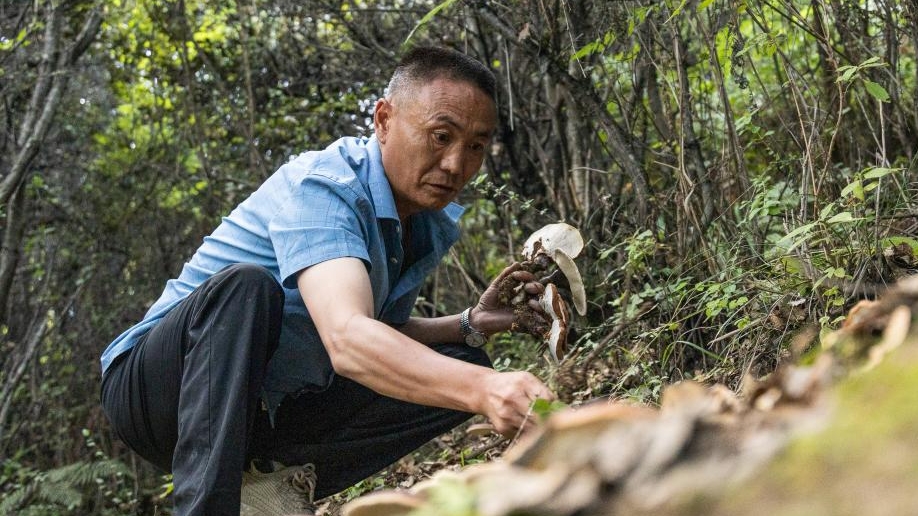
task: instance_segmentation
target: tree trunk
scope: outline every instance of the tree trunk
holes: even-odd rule
[[[84,53],[98,32],[102,19],[99,10],[93,10],[87,18],[81,31],[73,43],[61,53],[59,47],[63,6],[54,7],[51,1],[44,5],[48,15],[45,21],[44,43],[39,71],[39,76],[15,143],[14,156],[10,169],[0,182],[0,207],[5,206],[26,177],[26,172],[38,153],[58,108],[68,80],[67,76],[76,60]]]
[[[24,199],[25,197],[24,188],[21,187],[14,192],[11,202],[6,211],[6,222],[2,242],[0,246],[0,326],[8,324],[9,320],[8,314],[10,293],[20,255],[20,243],[23,237],[25,225],[25,217],[23,213],[25,205]]]

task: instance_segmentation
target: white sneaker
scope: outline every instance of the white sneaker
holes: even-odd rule
[[[243,473],[240,516],[314,516],[314,493],[317,479],[314,464],[286,467],[278,462],[271,462],[272,472],[262,472],[252,463],[249,470]]]

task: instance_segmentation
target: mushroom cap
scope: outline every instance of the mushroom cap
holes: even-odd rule
[[[532,234],[524,243],[522,254],[525,259],[531,260],[541,251],[552,257],[553,250],[562,250],[569,258],[576,258],[585,246],[580,231],[566,223],[555,223],[546,225]]]
[[[533,432],[525,434],[504,453],[503,460],[513,465],[537,469],[551,468],[559,463],[569,463],[576,454],[582,454],[591,448],[587,443],[595,443],[602,434],[614,425],[627,425],[639,421],[651,421],[659,416],[659,411],[650,408],[618,402],[594,402],[580,407],[570,407],[550,415],[547,421]]]
[[[494,425],[490,423],[478,423],[469,425],[466,429],[466,435],[476,437],[488,437],[496,434],[496,431]]]

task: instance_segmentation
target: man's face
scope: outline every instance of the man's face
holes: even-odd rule
[[[412,214],[425,210],[441,209],[456,198],[459,192],[480,168],[496,126],[496,109],[490,98],[471,83],[438,79],[430,83],[416,88],[411,92],[404,92],[390,99],[382,99],[377,102],[374,118],[375,131],[380,144],[383,164],[393,192],[398,213],[403,220]]]

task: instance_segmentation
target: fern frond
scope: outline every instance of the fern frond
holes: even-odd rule
[[[61,507],[54,505],[45,505],[39,504],[37,505],[31,505],[22,509],[22,510],[15,513],[18,516],[60,516],[61,512]]]
[[[130,470],[122,463],[115,460],[107,459],[93,462],[79,462],[60,467],[49,471],[46,474],[47,481],[51,483],[77,487],[81,487],[94,484],[96,478],[100,478],[114,476],[120,474],[126,475],[130,474]]]
[[[15,514],[20,514],[19,508],[23,506],[25,502],[31,495],[35,488],[35,484],[31,483],[20,487],[0,499],[0,516],[11,516]]]
[[[0,501],[0,516],[24,515],[29,514],[59,516],[63,509],[70,510],[78,508],[83,502],[85,488],[95,486],[96,479],[131,474],[127,466],[116,460],[107,459],[91,462],[78,462],[50,470],[35,477],[27,484],[11,492]]]
[[[40,502],[53,504],[57,507],[59,512],[61,507],[71,510],[80,506],[83,498],[82,494],[76,487],[62,484],[49,482],[38,482],[33,498]]]

